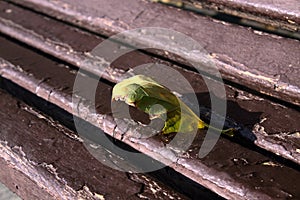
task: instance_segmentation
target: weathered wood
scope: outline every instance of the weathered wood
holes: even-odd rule
[[[256,19],[261,18],[267,18],[284,21],[291,30],[295,31],[299,31],[300,19],[300,3],[296,0],[289,0],[285,1],[275,0],[277,1],[271,0],[264,0],[260,1],[256,0],[248,0],[244,1],[238,0],[230,1],[220,0],[222,1],[210,0],[206,0],[207,3],[215,4],[220,6],[222,11],[222,5],[225,12],[226,8],[236,9],[237,11],[241,11],[257,15]],[[293,29],[293,25],[295,25]]]
[[[288,163],[274,160],[258,151],[244,147],[235,142],[229,140],[225,138],[221,138],[211,154],[203,159],[197,158],[197,152],[205,131],[201,131],[194,144],[191,148],[188,155],[184,157],[177,157],[176,153],[171,150],[162,154],[161,149],[163,145],[157,138],[139,139],[131,137],[130,130],[124,136],[124,142],[150,156],[164,163],[168,164],[177,171],[226,198],[242,199],[269,198],[285,198],[289,197],[297,199],[298,196],[297,183],[299,175],[299,170],[284,165]],[[71,113],[78,115],[78,113],[74,113],[72,109],[71,95],[72,87],[75,75],[71,70],[62,65],[21,47],[2,39],[1,43],[6,45],[6,51],[1,51],[1,56],[20,66],[16,67],[3,60],[1,62],[1,72],[2,76],[13,81],[33,93],[55,104]],[[115,135],[118,139],[125,130],[115,129],[114,122],[108,113],[109,111],[111,86],[100,82],[99,89],[96,96],[102,98],[97,100],[96,107],[99,108],[97,115],[90,113],[88,106],[83,101],[78,108],[81,116],[85,116],[85,119],[102,129],[110,135]],[[256,100],[249,97],[253,102],[253,110],[258,104],[265,104],[262,106],[268,106],[262,101]],[[200,79],[195,75],[189,74],[197,84],[200,84]],[[275,108],[282,113],[286,109],[279,105]],[[244,104],[248,106],[251,102],[245,100]],[[235,110],[231,113],[237,112],[240,117],[240,110]],[[14,55],[5,53],[14,51]],[[14,59],[17,54],[19,59]],[[228,93],[234,95],[234,91]],[[239,93],[240,97],[246,97]],[[274,107],[271,108],[272,112],[274,112]],[[199,89],[204,88],[198,85]],[[272,122],[271,126],[275,126]]]
[[[248,20],[254,21],[253,25],[255,25],[255,21],[263,24],[266,31],[272,31],[280,33],[280,31],[276,31],[276,29],[283,29],[293,32],[289,34],[293,37],[293,33],[299,34],[300,16],[300,8],[298,0],[289,0],[285,1],[275,0],[277,1],[269,0],[260,0],[262,1],[254,0],[234,0],[230,1],[224,0],[207,0],[203,1],[195,0],[166,0],[168,1],[153,0],[156,2],[160,2],[166,4],[172,5],[183,8],[194,10],[200,12],[209,14],[216,17],[220,14],[227,14],[227,16],[222,16],[227,18],[231,16],[235,17],[239,17],[241,19],[233,19],[236,20],[240,20],[239,23],[246,23],[246,25]],[[295,35],[297,39],[300,37]]]
[[[4,91],[0,89],[0,117],[1,121],[0,148],[0,164],[1,168],[0,175],[1,180],[12,190],[24,199],[119,199],[139,199],[143,196],[152,199],[175,199],[185,199],[186,197],[173,191],[156,180],[147,175],[131,174],[115,170],[103,164],[92,156],[75,133],[52,119],[29,106],[12,97]]]
[[[118,0],[108,2],[90,0],[86,1],[70,0],[50,1],[26,0],[22,1],[10,0],[13,2],[46,14],[67,22],[104,35],[109,36],[122,31],[136,28],[149,26],[162,27],[178,31],[186,34],[191,37],[204,46],[207,52],[211,54],[219,70],[222,74],[223,78],[265,94],[281,99],[293,104],[300,105],[299,95],[300,93],[300,88],[297,74],[299,74],[299,62],[300,46],[298,40],[284,38],[234,25],[212,20],[206,17],[195,15],[194,13],[180,10],[162,5],[138,0],[132,0],[125,3]],[[150,43],[160,43],[161,48],[167,45],[161,40],[156,39],[151,41],[146,38],[144,42],[146,45]],[[182,62],[178,57],[173,56],[168,58]],[[193,60],[197,62],[203,58],[199,57]],[[162,52],[157,52],[163,56],[169,57]]]
[[[299,195],[296,188],[299,172],[296,170],[297,166],[291,165],[284,161],[269,159],[275,155],[263,156],[264,151],[253,152],[253,147],[245,148],[239,145],[239,141],[232,142],[222,138],[213,154],[202,160],[197,159],[197,149],[202,140],[200,136],[198,137],[187,158],[179,158],[172,167],[181,173],[223,196],[229,198],[253,198],[264,195],[274,198],[277,194],[279,198],[293,197],[296,199]],[[229,116],[237,119],[244,124],[250,122],[249,127],[257,131],[257,144],[283,156],[297,162],[299,142],[297,134],[299,113],[292,109],[283,107],[278,104],[274,104],[266,99],[260,99],[248,93],[227,87],[229,98],[232,102],[230,107]],[[3,39],[1,44],[6,44],[11,47],[1,52],[1,56],[10,61],[15,65],[20,65],[19,69],[2,59],[1,75],[12,80],[30,91],[54,103],[72,113],[71,107],[72,103],[70,98],[74,77],[68,68],[58,67],[56,63],[47,61],[42,57],[19,48],[15,45],[9,45]],[[63,25],[58,27],[64,28],[65,36],[73,33],[73,38],[83,38],[75,42],[59,35],[60,29],[56,30],[49,28],[59,22],[48,19],[49,26],[40,19],[33,17],[41,29],[37,30],[24,20],[17,21],[17,15],[13,16],[6,14],[18,8],[14,8],[4,13],[3,18],[15,21],[25,27],[25,29],[6,20],[1,21],[6,34],[69,62],[78,65],[74,60],[81,61],[84,57],[84,49],[88,49],[90,44],[84,46],[84,35],[88,35],[91,43],[100,41],[92,34],[82,32],[76,33],[74,28],[70,28],[71,31],[67,31],[68,27]],[[108,94],[111,90],[111,86],[100,83],[101,90],[98,95],[102,97],[103,102],[98,104],[100,114],[97,119],[82,109],[82,113],[86,115],[88,120],[112,135],[114,124],[108,114],[110,98]],[[159,150],[160,143],[156,140],[138,140],[128,137],[124,137],[125,142],[165,163],[172,161],[173,152],[161,156]],[[124,65],[121,72],[125,72],[129,67],[135,66],[139,63],[154,59],[139,53],[133,53],[135,60],[129,59],[120,60],[119,63]],[[194,82],[194,86],[202,99],[207,97],[201,79],[197,74],[181,71]],[[20,36],[25,33],[31,38],[26,40]],[[20,56],[17,60],[8,49]],[[108,79],[117,82],[118,75]],[[289,122],[282,121],[282,116],[286,116]],[[30,33],[29,29],[33,29],[38,35]],[[72,61],[72,55],[81,55]],[[203,100],[203,104],[208,104],[207,100]],[[120,139],[120,132],[115,135]],[[224,155],[225,148],[229,154]],[[241,120],[241,112],[245,113]],[[68,51],[61,51],[60,47]],[[270,182],[272,182],[272,189],[270,189]],[[39,41],[37,36],[42,36]],[[10,34],[8,30],[14,30]],[[67,49],[71,46],[72,51]],[[42,45],[45,40],[47,44]],[[286,166],[295,167],[293,169]],[[290,180],[285,179],[290,176]],[[256,188],[259,183],[260,188]],[[275,146],[280,142],[282,144]]]
[[[16,39],[70,63],[89,72],[100,75],[101,71],[96,71],[100,68],[95,66],[101,66],[101,61],[104,67],[103,60],[87,62],[85,61],[94,59],[84,53],[88,51],[103,40],[103,39],[92,34],[85,32],[50,19],[2,2],[2,5],[6,5],[12,12],[8,15],[2,12],[0,17],[6,17],[7,19],[0,19],[0,30],[4,33]],[[293,134],[300,129],[297,119],[300,115],[295,110],[286,108],[280,108],[281,106],[277,104],[273,105],[271,101],[243,91],[226,87],[228,95],[227,99],[235,103],[228,104],[228,115],[240,123],[245,125],[256,134],[257,138],[255,142],[256,145],[280,155],[295,162],[300,163],[298,150],[300,145],[298,139],[293,137]],[[138,52],[133,53],[113,63],[113,65],[102,77],[113,82],[118,82],[123,74],[129,69],[145,63],[162,62],[157,59]],[[164,62],[164,63],[185,74],[196,82],[194,86],[196,92],[206,94],[199,97],[206,100],[201,100],[201,104],[209,106],[206,87],[200,76],[193,73],[184,72],[179,66],[175,66],[170,63]],[[60,74],[57,73],[53,87],[60,82]],[[19,17],[20,13],[27,18],[31,18],[32,23]],[[289,123],[283,122],[281,116],[286,116]],[[24,64],[23,60],[14,64],[20,65]],[[259,121],[262,119],[268,119],[261,123]],[[3,56],[7,55],[7,51],[3,52]],[[45,68],[51,75],[49,68]],[[72,80],[67,84],[72,85]],[[68,93],[71,93],[71,88],[69,88]],[[272,124],[277,120],[277,125]],[[13,22],[19,22],[21,26]],[[64,34],[60,34],[63,30]],[[276,114],[273,110],[277,110]],[[257,130],[260,126],[260,131]],[[8,19],[13,21],[7,21]],[[258,113],[261,113],[260,117]]]

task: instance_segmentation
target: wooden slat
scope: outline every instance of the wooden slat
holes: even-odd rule
[[[286,33],[291,37],[299,38],[300,12],[300,3],[296,0],[289,0],[285,1],[275,0],[260,0],[262,1],[254,0],[207,0],[203,1],[197,0],[153,0],[154,2],[158,2],[183,8],[184,9],[188,9],[205,14],[217,17],[221,17],[228,18],[232,17],[232,20],[237,20],[235,21],[242,24],[255,25],[255,21],[259,23],[257,25],[261,24],[263,28],[267,31],[275,32],[280,33]],[[222,15],[219,14],[226,14],[226,16]],[[275,29],[282,29],[281,31]],[[251,20],[248,23],[247,20]]]
[[[261,17],[267,18],[284,21],[292,27],[293,25],[298,29],[292,31],[299,31],[300,19],[300,6],[299,1],[295,0],[288,0],[286,1],[276,0],[230,0],[232,1],[223,0],[207,0],[204,2],[213,4],[226,12],[226,9],[234,9],[238,12],[240,11],[250,13],[257,15],[257,18]]]

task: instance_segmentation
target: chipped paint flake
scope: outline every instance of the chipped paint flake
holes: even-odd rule
[[[278,167],[282,167],[282,166],[272,161],[265,161],[267,162],[263,162],[262,165],[265,166]]]

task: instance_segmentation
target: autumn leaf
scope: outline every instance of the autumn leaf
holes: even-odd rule
[[[167,134],[171,133],[178,132],[184,133],[193,131],[197,129],[210,128],[225,134],[233,137],[235,129],[231,128],[230,129],[222,130],[210,126],[199,118],[190,108],[167,88],[153,80],[152,78],[142,75],[137,75],[130,78],[124,80],[114,86],[112,94],[112,101],[123,101],[127,104],[135,107],[144,112],[148,114],[151,119],[159,118],[165,121],[163,129],[161,131],[162,134]]]

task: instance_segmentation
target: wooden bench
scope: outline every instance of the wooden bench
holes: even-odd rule
[[[0,2],[1,11],[0,16],[1,47],[0,51],[1,99],[1,134],[0,163],[1,167],[0,180],[23,199],[53,198],[60,199],[72,198],[97,199],[134,198],[167,199],[208,198],[247,199],[300,198],[297,186],[299,176],[300,153],[299,132],[299,83],[298,77],[300,48],[298,37],[299,31],[299,9],[283,4],[273,4],[269,10],[264,9],[265,3],[214,1],[167,1],[171,6],[148,1],[133,0],[126,3],[118,0],[107,2],[89,0],[85,1],[70,0],[46,1],[31,0],[17,1],[12,0]],[[206,157],[199,159],[197,155],[206,130],[200,130],[187,154],[181,155],[171,149],[167,152],[159,151],[164,145],[159,137],[140,139],[133,138],[130,131],[117,128],[111,113],[110,103],[112,86],[121,80],[123,75],[132,68],[147,63],[161,63],[183,74],[191,83],[202,106],[210,108],[210,96],[203,77],[213,79],[215,75],[207,73],[200,74],[187,62],[179,56],[155,49],[143,51],[135,51],[119,58],[108,67],[104,57],[95,57],[89,52],[108,37],[123,31],[147,26],[153,26],[166,28],[184,33],[203,45],[223,77],[225,85],[227,104],[228,126],[240,126],[239,134],[233,138],[221,137],[214,148]],[[115,141],[116,145],[132,151],[137,150],[154,163],[162,163],[169,166],[154,172],[141,174],[118,171],[104,165],[91,155],[76,132],[73,121],[73,116],[82,123],[86,123],[89,130],[103,130],[113,142],[112,136],[121,141]],[[88,76],[101,75],[96,96],[96,114],[92,113],[88,103],[80,98],[77,102],[72,101],[73,87],[78,69],[83,69]],[[222,14],[276,27],[276,31],[250,28],[243,24],[238,25],[212,16],[202,16],[212,12]],[[167,45],[163,39],[145,37],[140,43],[147,45],[154,43],[162,48]],[[105,150],[108,161],[110,157],[117,159],[112,149]],[[196,56],[189,58],[196,62],[204,58]],[[183,48],[177,48],[178,52],[184,52]],[[75,112],[73,106],[79,108]],[[107,67],[103,74],[102,68]]]

